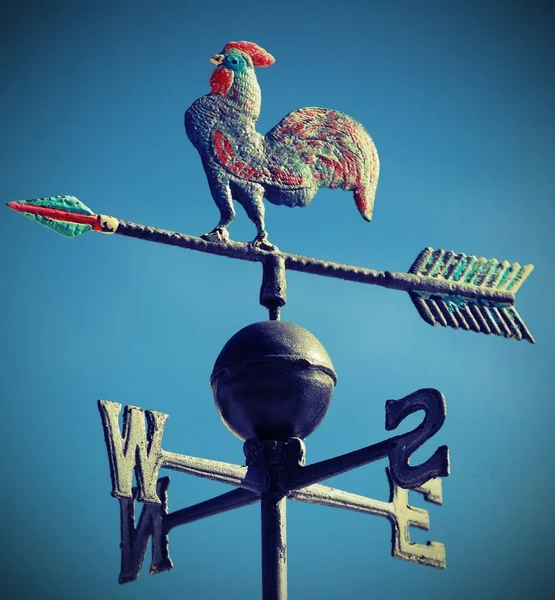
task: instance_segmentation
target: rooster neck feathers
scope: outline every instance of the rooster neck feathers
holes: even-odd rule
[[[221,101],[248,118],[255,123],[259,118],[261,106],[261,92],[254,70],[252,69],[241,72],[235,72],[231,71],[232,77],[228,90],[224,93],[216,91],[213,86],[211,93],[220,95]],[[225,71],[225,67],[219,67],[215,73],[220,69]]]

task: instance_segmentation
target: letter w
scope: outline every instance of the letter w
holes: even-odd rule
[[[99,399],[98,406],[101,416],[110,465],[112,484],[112,495],[118,498],[133,499],[132,488],[133,469],[135,470],[139,501],[157,504],[162,503],[157,494],[156,485],[159,470],[163,460],[163,452],[161,448],[161,442],[167,415],[156,411],[143,411],[140,407],[130,406],[125,406],[123,420],[123,434],[120,433],[118,419],[122,405],[118,403]],[[148,423],[148,436],[145,428],[145,415]]]

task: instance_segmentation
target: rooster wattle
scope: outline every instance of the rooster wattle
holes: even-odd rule
[[[210,79],[211,92],[197,100],[185,113],[185,126],[188,137],[200,154],[213,198],[220,211],[220,221],[214,230],[204,235],[205,239],[229,239],[227,228],[235,217],[234,200],[241,204],[258,231],[253,244],[269,250],[274,248],[268,241],[265,226],[263,197],[274,204],[292,207],[308,205],[320,187],[352,189],[357,208],[365,220],[371,219],[379,172],[379,159],[374,143],[362,125],[347,115],[333,110],[312,107],[294,110],[264,136],[254,129],[260,114],[261,96],[254,68],[273,65],[274,57],[253,42],[229,42],[221,52],[210,59],[217,66]]]

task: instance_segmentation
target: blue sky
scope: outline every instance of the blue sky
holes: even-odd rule
[[[4,201],[73,193],[95,211],[137,222],[198,235],[214,227],[218,217],[198,156],[183,133],[184,109],[209,90],[210,57],[231,40],[253,40],[277,57],[274,67],[258,71],[263,100],[259,129],[264,133],[295,107],[322,106],[346,112],[364,124],[376,142],[383,166],[372,224],[362,221],[348,192],[323,190],[304,210],[267,206],[267,225],[273,242],[285,251],[381,269],[405,271],[425,246],[536,265],[536,269],[517,295],[517,307],[537,341],[536,345],[425,325],[404,293],[289,272],[288,302],[282,317],[313,331],[330,353],[340,380],[327,419],[307,441],[309,463],[384,439],[384,402],[424,387],[437,387],[448,398],[446,426],[418,454],[423,460],[442,442],[451,447],[452,475],[444,481],[444,506],[430,508],[431,532],[413,531],[414,541],[437,540],[446,543],[448,568],[443,572],[390,558],[389,523],[376,517],[289,502],[289,597],[322,600],[380,597],[545,599],[554,582],[548,558],[554,530],[552,459],[554,316],[554,158],[553,7],[541,2],[282,2],[278,3],[68,2],[11,2],[2,15],[0,190]],[[260,597],[259,509],[256,505],[179,528],[170,537],[175,570],[119,587],[119,509],[110,492],[109,468],[95,400],[103,398],[169,413],[163,445],[169,451],[241,463],[242,444],[227,432],[215,411],[208,378],[221,347],[239,329],[266,316],[258,304],[259,266],[129,239],[92,234],[67,241],[4,208],[0,218],[3,437],[2,596],[13,598],[135,599],[152,597],[208,599]],[[381,499],[388,497],[383,461],[332,480],[332,485]],[[174,473],[169,494],[172,511],[230,489]],[[230,231],[234,240],[251,240],[255,230],[240,208]],[[419,423],[417,415],[403,425],[407,431]]]

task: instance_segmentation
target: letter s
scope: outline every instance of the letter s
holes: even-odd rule
[[[420,486],[432,478],[445,476],[449,476],[449,453],[447,445],[439,447],[431,457],[421,465],[410,467],[409,462],[411,455],[440,429],[444,422],[446,414],[446,403],[443,394],[435,389],[421,389],[399,400],[387,400],[386,405],[386,427],[388,431],[395,429],[409,415],[419,410],[424,410],[425,416],[421,424],[412,431],[399,436],[389,452],[391,475],[396,484],[403,488],[408,489]]]

